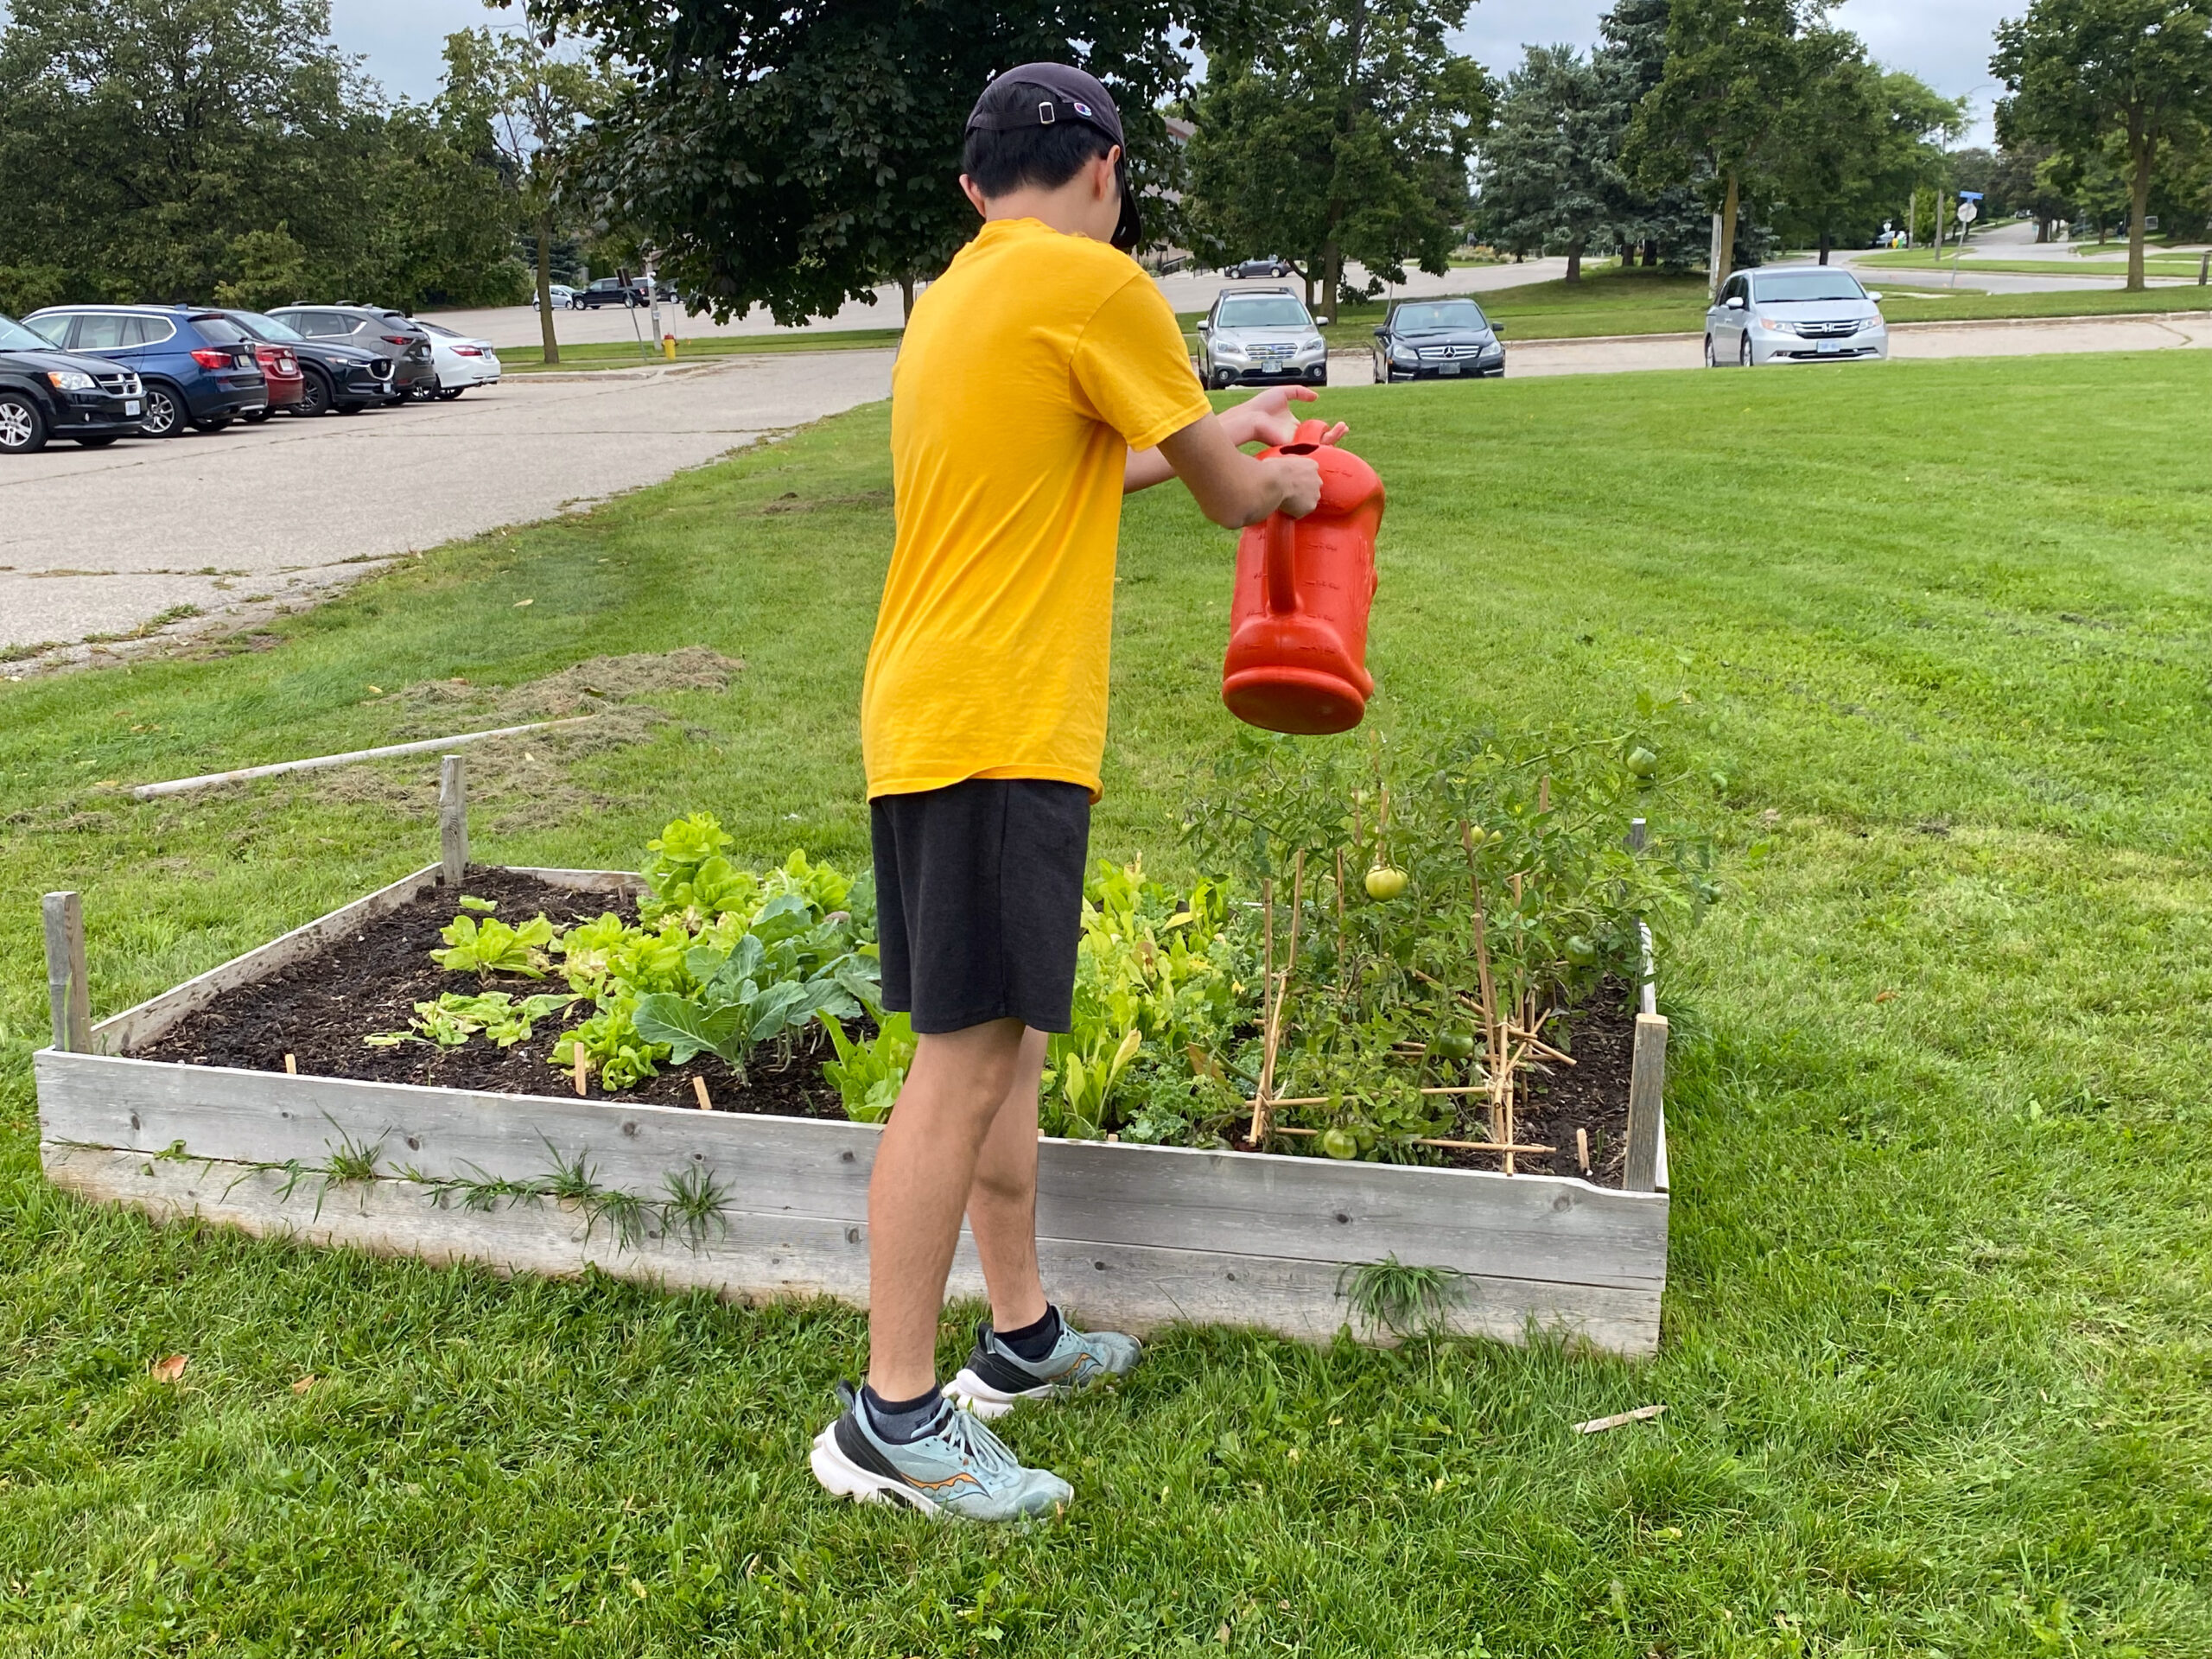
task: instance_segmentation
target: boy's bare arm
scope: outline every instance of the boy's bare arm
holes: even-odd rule
[[[1277,386],[1218,412],[1219,422],[1236,446],[1256,443],[1273,446],[1291,442],[1300,418],[1290,411],[1293,402],[1315,402],[1318,394],[1304,386]],[[1153,487],[1175,475],[1175,470],[1158,448],[1130,452],[1125,464],[1124,494]],[[1332,444],[1340,441],[1349,429],[1341,421],[1327,430],[1322,441]]]
[[[1219,416],[1209,414],[1163,440],[1157,453],[1179,478],[1208,518],[1222,526],[1236,528],[1259,522],[1280,509],[1296,518],[1309,514],[1319,502],[1320,470],[1310,455],[1250,456],[1242,452]]]

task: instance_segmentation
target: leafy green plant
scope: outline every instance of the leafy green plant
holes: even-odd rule
[[[823,1078],[837,1090],[849,1118],[860,1122],[879,1122],[887,1120],[913,1058],[917,1043],[908,1014],[901,1013],[885,1015],[875,1036],[863,1041],[849,1038],[841,1021],[834,1019],[823,1021],[837,1058],[823,1065]]]
[[[480,1032],[503,1050],[531,1038],[536,1021],[571,1007],[578,997],[546,992],[518,1000],[506,992],[486,992],[474,995],[448,992],[433,1001],[417,1002],[408,1030],[370,1034],[362,1040],[369,1046],[391,1047],[409,1042],[423,1042],[448,1047],[462,1046]]]
[[[635,1016],[639,1033],[647,1041],[668,1046],[673,1063],[682,1065],[701,1052],[713,1052],[741,1075],[753,1050],[822,1016],[830,1020],[855,1018],[879,1003],[880,976],[872,962],[849,948],[842,918],[810,925],[810,906],[795,894],[771,899],[725,955],[705,944],[688,954],[685,967],[701,983],[697,994],[658,993],[640,998]]]
[[[465,914],[455,917],[440,933],[448,948],[430,953],[438,965],[452,972],[476,972],[483,980],[505,972],[538,980],[546,977],[550,966],[546,948],[554,941],[555,925],[542,913],[518,929],[494,918]]]

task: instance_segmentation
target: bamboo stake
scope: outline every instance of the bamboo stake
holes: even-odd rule
[[[1438,1138],[1415,1137],[1412,1144],[1457,1150],[1510,1154],[1546,1154],[1554,1152],[1556,1147],[1537,1145],[1509,1146],[1493,1142],[1480,1142]],[[1272,1132],[1279,1135],[1308,1137],[1321,1135],[1325,1131],[1304,1127],[1286,1125],[1276,1127]],[[1297,1103],[1279,1101],[1277,1104]]]
[[[1548,772],[1540,776],[1537,802],[1537,810],[1540,815],[1550,811],[1549,790],[1550,779]]]
[[[1266,1020],[1267,1032],[1262,1083],[1254,1103],[1254,1116],[1247,1139],[1256,1147],[1268,1131],[1274,1072],[1281,1035],[1290,982],[1295,969],[1302,907],[1303,849],[1294,855],[1293,905],[1285,964],[1273,988],[1273,1007]],[[1269,906],[1270,959],[1272,910]]]
[[[1263,1052],[1262,1073],[1255,1092],[1247,1141],[1256,1148],[1266,1125],[1268,1098],[1272,1087],[1276,1045],[1274,995],[1273,886],[1271,876],[1262,879],[1263,943],[1262,1011],[1263,1023]]]

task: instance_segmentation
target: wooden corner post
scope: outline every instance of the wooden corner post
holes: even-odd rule
[[[1637,1017],[1631,1063],[1624,1190],[1652,1192],[1656,1187],[1669,1025],[1663,1015],[1640,1012]]]
[[[52,1024],[52,1046],[66,1052],[89,1052],[92,1044],[86,944],[80,896],[74,891],[47,893],[42,906]]]
[[[441,883],[449,888],[458,888],[463,882],[469,854],[464,756],[448,753],[441,760],[439,807],[442,863]]]

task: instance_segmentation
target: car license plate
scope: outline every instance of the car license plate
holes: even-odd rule
[[[128,416],[139,416],[142,412],[141,400],[130,399],[124,402],[124,413]]]
[[[1817,352],[1821,354],[1834,354],[1840,350],[1840,341],[1831,339],[1824,339],[1817,341]]]
[[[1457,361],[1446,361],[1439,365],[1440,374],[1446,376],[1456,376],[1459,374],[1461,365]]]

